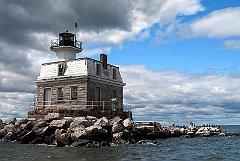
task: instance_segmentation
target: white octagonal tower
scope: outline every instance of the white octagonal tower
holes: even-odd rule
[[[59,39],[56,39],[51,41],[51,45],[50,50],[56,53],[56,60],[58,61],[62,61],[72,59],[76,59],[76,53],[81,52],[82,50],[82,42],[76,40],[76,36],[74,34],[66,32],[62,33],[59,34]]]

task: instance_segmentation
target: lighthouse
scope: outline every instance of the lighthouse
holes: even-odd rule
[[[107,54],[100,54],[100,60],[96,60],[91,58],[77,58],[76,54],[82,51],[82,42],[77,41],[75,34],[66,31],[66,32],[59,33],[58,39],[51,40],[50,50],[56,53],[56,61],[43,63],[40,72],[35,82],[37,86],[36,99],[36,106],[34,110],[29,112],[28,117],[42,118],[50,113],[57,113],[60,117],[73,116],[81,116],[90,115],[98,117],[105,117],[112,118],[119,115],[122,118],[128,118],[129,114],[123,111],[123,88],[126,84],[123,81],[120,72],[119,67],[107,63]]]
[[[78,53],[82,51],[82,42],[78,41],[77,42],[76,35],[75,35],[67,31],[63,33],[59,33],[59,38],[51,41],[51,45],[50,50],[56,53],[56,60],[58,61],[62,61],[72,59],[76,59],[76,53]]]

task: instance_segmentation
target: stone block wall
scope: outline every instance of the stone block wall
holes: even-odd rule
[[[43,103],[44,99],[44,89],[48,88],[51,89],[51,98],[52,104],[67,103],[75,104],[76,100],[71,100],[71,87],[73,86],[77,86],[77,97],[78,103],[86,104],[87,100],[87,81],[80,81],[78,82],[60,83],[60,82],[57,84],[49,84],[39,85],[37,86],[36,101],[36,107],[40,109],[42,109],[44,105]],[[62,87],[63,89],[63,100],[68,100],[64,102],[65,101],[58,100],[58,88],[59,88]]]
[[[88,85],[88,100],[96,100],[96,88],[99,87],[100,87],[100,95],[101,101],[109,101],[110,107],[111,105],[111,100],[113,97],[113,90],[117,91],[116,92],[116,96],[118,103],[119,101],[118,107],[122,109],[123,107],[123,87],[119,86],[117,86],[105,83],[92,80],[89,80]]]

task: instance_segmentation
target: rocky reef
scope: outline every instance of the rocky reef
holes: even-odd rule
[[[112,144],[125,144],[129,143],[132,144],[141,142],[142,140],[151,139],[158,139],[172,137],[186,137],[203,136],[222,135],[220,127],[209,127],[205,126],[197,129],[192,122],[187,128],[183,127],[177,127],[173,126],[169,127],[163,127],[155,123],[148,123],[148,125],[134,122],[130,119],[123,120],[118,116],[112,119],[109,119],[105,117],[97,118],[92,116],[80,117],[68,117],[60,118],[58,113],[50,113],[42,119],[26,118],[18,120],[14,117],[7,119],[4,123],[0,118],[0,140],[5,141],[17,141],[24,144],[45,144],[59,146],[84,147],[88,147],[92,148],[109,146]]]

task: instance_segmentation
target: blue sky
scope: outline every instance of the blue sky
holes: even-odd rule
[[[176,70],[180,72],[185,72],[185,71],[193,73],[200,72],[210,72],[229,73],[233,67],[234,68],[238,69],[240,64],[239,55],[239,50],[229,49],[223,46],[223,42],[229,39],[229,37],[220,38],[210,38],[203,36],[192,38],[178,38],[177,35],[169,35],[172,37],[168,39],[161,45],[157,45],[153,43],[153,35],[149,35],[149,38],[143,41],[135,41],[127,42],[129,41],[123,43],[124,49],[114,48],[111,51],[111,55],[108,59],[115,64],[128,65],[144,64],[148,69],[154,70],[169,69]],[[187,23],[200,19],[214,11],[231,7],[238,7],[240,2],[235,0],[217,2],[217,1],[202,0],[201,3],[204,7],[204,11],[201,11],[196,14],[188,16],[177,16],[176,19],[180,19],[179,21]],[[150,32],[152,33],[160,28],[166,28],[169,24],[159,27],[159,23],[150,28]],[[231,38],[239,40],[239,35],[230,37]],[[93,57],[97,59],[99,57],[95,56]]]
[[[147,120],[165,122],[176,122],[176,124],[185,125],[192,121],[199,125],[204,124],[239,124],[240,120],[240,23],[240,0],[234,0],[158,0],[114,1],[104,0],[100,1],[92,0],[87,1],[81,0],[58,1],[54,3],[49,0],[44,0],[40,2],[12,1],[2,0],[0,6],[0,115],[2,119],[12,116],[25,117],[30,103],[36,90],[35,80],[39,72],[42,63],[55,61],[55,54],[49,50],[51,40],[57,38],[59,32],[63,32],[67,29],[75,34],[74,21],[78,21],[78,27],[76,31],[77,39],[83,42],[83,52],[76,56],[81,57],[88,57],[99,60],[99,54],[104,53],[108,55],[108,63],[120,66],[123,81],[127,84],[124,88],[124,103],[132,105],[134,120]]]

